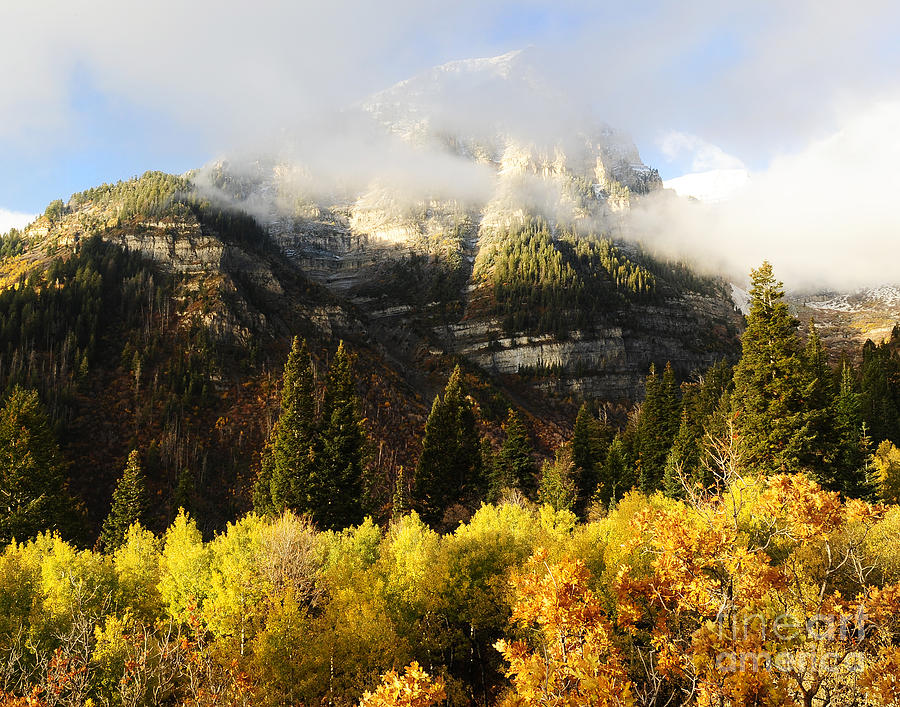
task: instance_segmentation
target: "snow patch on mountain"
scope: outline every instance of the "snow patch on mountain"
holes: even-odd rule
[[[814,297],[809,299],[805,302],[806,306],[813,309],[847,312],[855,312],[870,308],[874,306],[890,308],[900,306],[900,286],[894,285],[882,285],[877,287],[860,289],[853,292],[834,295],[822,295],[820,300]]]

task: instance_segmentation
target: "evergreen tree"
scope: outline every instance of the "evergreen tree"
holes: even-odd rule
[[[65,465],[47,418],[35,391],[27,391],[15,386],[0,411],[0,515],[0,542],[7,543],[14,539],[24,541],[46,530],[71,531],[75,519],[74,504],[67,491]]]
[[[735,370],[732,400],[736,430],[746,448],[748,469],[761,473],[793,472],[800,471],[809,451],[811,441],[805,396],[807,379],[804,368],[803,349],[796,330],[797,322],[789,313],[781,283],[776,281],[770,264],[765,261],[760,268],[752,272],[751,303],[747,326],[742,338],[742,357]]]
[[[254,506],[257,512],[279,514],[288,508],[300,512],[311,512],[321,497],[321,490],[313,476],[314,449],[313,442],[316,428],[313,371],[306,343],[295,336],[283,373],[280,416],[267,442],[262,458],[261,472],[254,490]]]
[[[617,434],[610,445],[605,459],[600,468],[598,483],[593,501],[607,507],[620,498],[635,486],[636,481],[634,469],[629,459],[626,445],[621,436]]]
[[[451,505],[465,499],[468,494],[478,489],[482,481],[480,446],[473,406],[465,391],[460,368],[456,366],[449,379],[443,396],[436,396],[425,426],[422,451],[417,464],[415,479],[415,499],[424,521],[432,525],[439,524],[446,509]]]
[[[533,449],[524,425],[518,413],[510,408],[504,428],[505,437],[494,467],[494,478],[491,485],[493,494],[501,494],[507,490],[517,490],[524,493],[531,485],[535,472],[535,467],[533,459]]]
[[[610,443],[609,429],[591,413],[587,403],[583,403],[576,418],[571,445],[574,468],[574,477],[578,494],[576,506],[577,512],[583,516],[591,499],[596,491],[599,480],[600,467],[605,460]]]
[[[497,453],[488,437],[482,437],[479,446],[480,467],[479,471],[481,478],[478,487],[478,495],[483,498],[489,503],[497,503],[501,498],[503,489],[499,478]]]
[[[721,424],[713,420],[719,410],[722,398],[729,389],[732,381],[732,367],[726,360],[720,360],[710,368],[698,382],[685,385],[682,401],[683,410],[680,425],[667,458],[663,486],[667,495],[676,498],[682,496],[684,481],[696,486],[708,487],[713,482],[708,473],[708,465],[704,463],[705,437],[711,426]]]
[[[878,444],[884,440],[890,440],[896,444],[900,443],[900,361],[887,344],[876,345],[868,340],[863,347],[863,355],[861,367],[861,401],[862,415],[869,428],[872,439]]]
[[[355,382],[352,369],[352,359],[341,341],[333,359],[327,375],[322,414],[322,431],[320,437],[320,451],[315,457],[314,487],[318,493],[318,502],[310,510],[314,519],[322,528],[339,529],[360,523],[363,519],[362,501],[365,437],[359,412],[359,402],[355,393]]]
[[[110,511],[103,524],[99,542],[100,549],[107,553],[112,553],[124,543],[129,528],[135,523],[143,522],[146,509],[146,496],[144,476],[138,451],[134,449],[129,455],[124,472],[113,493]]]
[[[804,357],[807,380],[804,392],[808,441],[808,452],[801,457],[801,465],[812,472],[822,485],[830,490],[842,490],[843,485],[838,466],[838,459],[840,454],[835,405],[836,393],[833,374],[828,362],[824,348],[813,321],[810,320]]]
[[[838,456],[835,463],[836,472],[839,488],[846,497],[863,497],[869,494],[866,464],[870,452],[865,423],[862,419],[861,402],[851,366],[845,362],[841,369],[839,389],[835,403],[835,421],[838,444]]]
[[[405,515],[409,512],[404,467],[401,465],[398,471],[397,475],[392,503],[392,516],[396,519]]]
[[[668,363],[662,376],[658,376],[653,365],[647,379],[645,400],[641,407],[636,430],[636,450],[638,459],[640,488],[647,494],[661,488],[668,454],[679,428],[681,408],[678,392],[678,388],[672,368]]]
[[[666,460],[663,479],[663,489],[666,495],[672,498],[682,498],[684,490],[684,482],[689,481],[695,476],[699,466],[699,449],[700,441],[696,424],[691,415],[689,410],[686,406],[682,411],[680,426]]]

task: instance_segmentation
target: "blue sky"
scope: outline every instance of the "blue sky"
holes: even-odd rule
[[[407,76],[452,59],[499,54],[531,44],[557,58],[552,69],[562,89],[587,100],[612,124],[632,133],[645,160],[669,178],[692,170],[694,151],[664,151],[665,136],[681,133],[697,139],[677,144],[712,144],[752,170],[763,169],[778,155],[838,129],[841,110],[847,104],[897,95],[900,63],[898,3],[860,1],[847,8],[813,1],[732,3],[711,2],[518,2],[461,0],[454,3],[395,0],[375,4],[346,0],[328,4],[270,0],[252,3],[229,0],[165,0],[140,5],[102,0],[74,4],[57,0],[33,0],[0,9],[0,61],[4,78],[0,91],[0,210],[36,213],[51,200],[105,181],[115,181],[153,168],[180,173],[235,149],[247,150],[326,111],[348,105]]]

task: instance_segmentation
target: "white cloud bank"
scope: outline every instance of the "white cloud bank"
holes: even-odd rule
[[[685,153],[692,157],[691,168],[692,172],[703,172],[717,170],[730,170],[745,169],[744,162],[737,157],[729,154],[719,147],[697,136],[677,131],[669,131],[658,142],[661,152],[670,161],[682,158]]]
[[[900,4],[893,0],[859,0],[849,5],[809,0],[728,3],[710,0],[599,3],[594,0],[461,0],[452,3],[415,0],[296,2],[285,0],[158,0],[154,2],[32,0],[4,3],[0,18],[0,66],[8,67],[0,97],[0,154],[9,147],[48,153],[79,140],[79,123],[91,119],[96,102],[147,108],[196,138],[210,154],[258,153],[310,141],[329,167],[358,176],[384,164],[384,150],[365,146],[365,136],[345,138],[335,112],[432,65],[463,57],[494,55],[534,42],[542,51],[541,70],[555,90],[534,93],[519,114],[539,127],[565,113],[560,97],[577,109],[587,104],[600,119],[647,142],[663,128],[679,127],[662,145],[672,154],[690,154],[693,171],[738,170],[753,164],[753,181],[735,200],[714,207],[662,198],[636,216],[661,249],[696,255],[701,263],[713,260],[741,273],[767,256],[785,277],[827,280],[900,279],[895,185],[898,149],[897,103],[887,102],[841,122],[839,106],[868,106],[876,95],[900,95]],[[446,164],[447,182],[470,188],[458,164]],[[392,153],[399,179],[419,176]],[[458,109],[478,122],[483,112],[463,103]]]
[[[35,215],[16,212],[0,208],[0,234],[3,234],[13,228],[18,228],[20,229],[35,219]]]
[[[767,169],[757,172],[732,199],[712,205],[673,198],[671,191],[648,201],[635,213],[635,227],[654,247],[668,255],[688,257],[711,268],[723,268],[737,278],[766,258],[773,263],[779,276],[793,287],[839,286],[850,287],[900,281],[900,205],[897,172],[900,167],[900,100],[883,100],[847,118],[842,129],[826,138],[814,141],[802,150],[775,158]]]

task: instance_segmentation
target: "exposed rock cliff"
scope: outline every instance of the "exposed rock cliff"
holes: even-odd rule
[[[237,205],[256,215],[283,253],[305,274],[353,304],[379,344],[412,368],[430,351],[463,356],[493,375],[526,375],[534,388],[566,395],[635,399],[650,363],[670,361],[684,375],[736,350],[736,334],[742,325],[726,287],[666,283],[652,302],[626,306],[614,300],[596,321],[556,336],[529,330],[513,332],[481,304],[491,299],[490,274],[472,268],[511,234],[538,218],[555,227],[616,236],[620,214],[642,195],[662,187],[657,172],[643,164],[634,144],[625,134],[579,116],[560,116],[572,130],[560,136],[510,118],[510,106],[525,105],[540,89],[540,77],[528,52],[516,52],[497,58],[449,63],[376,94],[359,108],[383,130],[420,154],[425,165],[442,153],[489,176],[469,198],[449,197],[428,181],[405,188],[392,179],[376,177],[356,189],[340,184],[313,187],[316,178],[305,165],[275,160],[250,164],[219,162],[201,171],[194,180],[209,198]],[[459,115],[459,105],[479,113],[476,121]],[[440,279],[441,288],[427,285]]]

